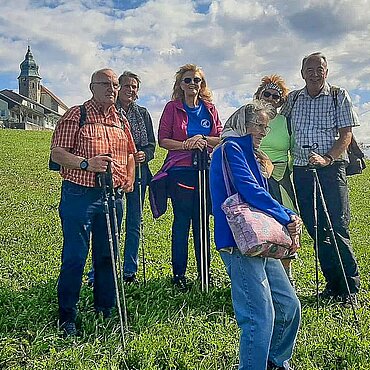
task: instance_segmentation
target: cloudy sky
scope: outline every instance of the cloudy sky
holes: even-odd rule
[[[203,67],[217,107],[223,120],[253,95],[261,77],[266,74],[277,73],[282,75],[291,89],[302,87],[303,83],[300,74],[300,62],[303,56],[316,51],[323,51],[329,59],[329,82],[346,88],[350,93],[362,124],[356,133],[360,141],[370,143],[370,0],[132,0],[0,0],[0,88],[18,89],[19,64],[24,58],[29,40],[36,61],[39,65],[43,84],[54,92],[69,106],[81,103],[90,97],[88,87],[90,75],[94,70],[104,67],[111,67],[119,73],[127,69],[139,74],[142,78],[139,104],[146,106],[151,112],[156,126],[163,107],[170,97],[175,73],[179,66],[191,62]]]

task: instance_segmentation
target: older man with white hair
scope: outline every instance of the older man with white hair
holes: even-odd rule
[[[97,313],[102,313],[105,318],[110,316],[112,309],[115,305],[115,290],[106,219],[103,206],[104,191],[97,181],[97,174],[105,173],[111,167],[115,201],[119,228],[122,221],[123,209],[122,194],[133,190],[135,165],[133,155],[136,151],[127,121],[118,114],[115,104],[120,86],[117,75],[110,69],[101,69],[92,74],[90,86],[92,98],[80,106],[75,106],[68,110],[58,123],[52,139],[51,148],[51,159],[61,166],[60,173],[63,179],[61,199],[59,209],[64,239],[62,257],[62,263],[58,282],[59,324],[65,335],[77,335],[76,325],[77,305],[79,297],[83,272],[89,249],[90,240],[92,236],[92,249],[95,272],[94,297],[94,306]]]

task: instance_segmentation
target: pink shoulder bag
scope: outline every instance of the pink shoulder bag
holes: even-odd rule
[[[270,257],[280,259],[289,256],[292,244],[292,240],[286,227],[282,225],[272,217],[264,212],[252,207],[246,202],[243,201],[238,193],[231,194],[230,180],[232,182],[232,177],[229,165],[224,150],[224,145],[222,145],[222,170],[228,197],[223,203],[221,207],[226,216],[227,221],[237,245],[238,248],[243,255],[253,256]]]

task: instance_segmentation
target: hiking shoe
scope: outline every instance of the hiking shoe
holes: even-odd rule
[[[64,338],[65,337],[72,337],[77,336],[77,331],[76,327],[75,322],[67,321],[60,326],[61,331],[62,330]]]
[[[95,308],[96,316],[98,319],[101,314],[103,317],[103,319],[107,319],[111,317],[112,315],[112,308]]]
[[[267,366],[267,370],[292,370],[294,369],[289,366],[290,365],[285,366],[281,366],[281,367],[277,365],[276,365],[270,361],[268,361]]]
[[[187,284],[186,277],[182,275],[176,275],[172,278],[172,282],[175,287],[182,291],[186,291],[188,288]]]
[[[338,297],[338,293],[332,289],[328,287],[326,287],[323,291],[319,293],[319,297],[322,299],[334,299]]]
[[[346,308],[351,308],[353,303],[354,308],[358,306],[357,295],[356,293],[352,293],[350,294],[343,294],[341,297],[341,302],[343,307]],[[351,305],[351,301],[352,299],[352,303]]]
[[[124,275],[123,277],[123,281],[128,284],[138,284],[138,281],[135,274],[131,275]]]

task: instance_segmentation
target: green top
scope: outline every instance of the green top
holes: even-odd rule
[[[261,144],[260,149],[267,154],[272,162],[288,162],[289,158],[289,153],[291,145],[291,141],[287,126],[286,118],[282,115],[278,114],[270,123],[271,130],[267,136],[262,140]]]

